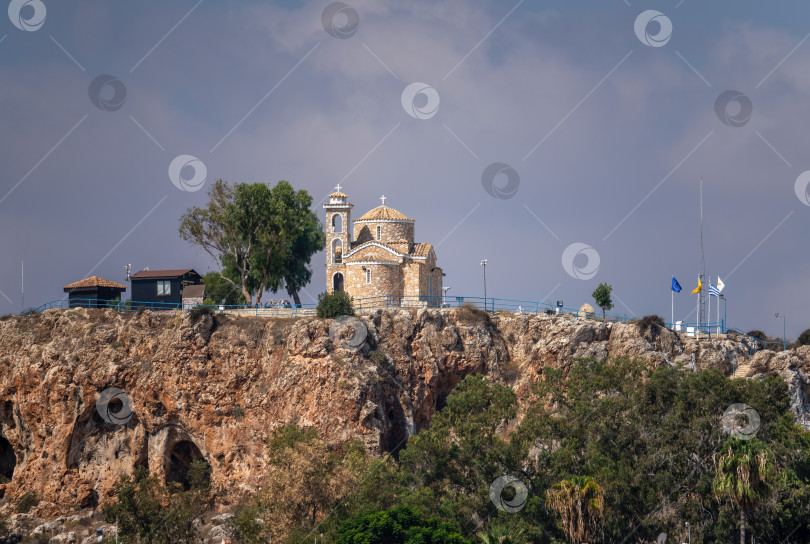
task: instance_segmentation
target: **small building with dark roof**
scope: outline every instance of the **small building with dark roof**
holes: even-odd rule
[[[183,309],[192,309],[198,305],[202,305],[204,302],[205,285],[201,284],[196,285],[188,285],[183,289],[182,296],[182,301]]]
[[[192,269],[175,269],[171,270],[142,270],[131,276],[131,288],[133,307],[142,306],[148,306],[140,303],[162,303],[152,306],[159,309],[162,304],[173,305],[180,307],[183,300],[183,292],[186,287],[200,284],[202,277]]]
[[[97,276],[91,276],[91,277],[66,285],[62,288],[68,294],[69,308],[80,307],[95,307],[104,306],[108,300],[121,300],[121,295],[127,288],[126,286]]]

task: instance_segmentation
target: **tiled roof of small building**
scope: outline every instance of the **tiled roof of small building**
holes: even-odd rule
[[[174,277],[179,277],[184,275],[189,272],[197,272],[192,269],[173,269],[171,270],[142,270],[131,276],[133,278],[151,278]]]
[[[329,195],[328,194],[329,198],[348,198],[348,195],[345,194],[341,192],[334,192]]]
[[[127,286],[96,276],[91,276],[91,277],[66,285],[62,288],[67,289],[92,288],[95,287],[112,288],[125,290]]]
[[[189,298],[200,298],[204,297],[205,285],[201,284],[197,285],[191,285],[185,286],[182,292],[182,296],[184,299]]]
[[[432,244],[426,243],[415,243],[413,247],[412,251],[410,255],[418,257],[427,256],[432,248]]]
[[[414,221],[414,219],[408,217],[397,210],[386,206],[379,206],[364,214],[358,219],[356,221],[390,220]]]

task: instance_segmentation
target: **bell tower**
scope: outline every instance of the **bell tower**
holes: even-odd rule
[[[327,292],[345,289],[345,266],[343,262],[343,257],[351,248],[352,237],[351,218],[351,210],[354,206],[347,201],[348,196],[341,192],[341,186],[337,185],[334,192],[329,195],[329,202],[322,205],[326,213],[325,230],[327,243],[326,252],[326,274]]]

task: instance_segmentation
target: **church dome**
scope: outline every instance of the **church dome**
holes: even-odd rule
[[[415,220],[406,216],[398,210],[385,206],[379,206],[364,214],[358,219],[355,221],[372,221],[383,220],[406,221],[413,221]]]

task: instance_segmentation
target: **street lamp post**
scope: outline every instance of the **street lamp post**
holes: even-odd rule
[[[487,309],[487,301],[486,280],[486,273],[487,259],[485,259],[481,261],[481,265],[483,268],[484,290],[484,306],[485,312]]]
[[[442,307],[446,307],[447,301],[446,303],[446,299],[447,291],[448,291],[452,288],[446,286],[444,287],[442,287],[443,292],[442,303]]]
[[[778,318],[777,319],[781,316],[783,320],[783,350],[786,351],[786,316],[783,314],[780,315],[780,313],[775,313],[775,318]]]
[[[689,522],[686,522],[685,525],[688,531],[688,544],[691,544],[691,527]]]

